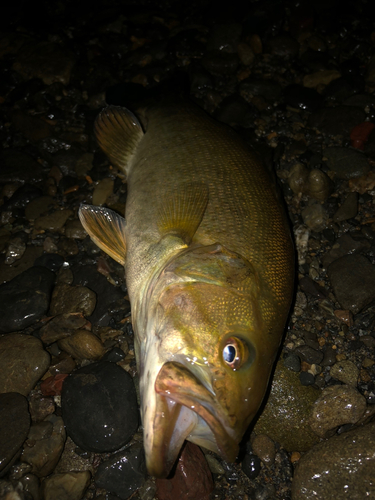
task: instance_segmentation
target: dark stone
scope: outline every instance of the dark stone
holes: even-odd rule
[[[226,98],[222,101],[220,105],[216,110],[214,115],[216,119],[222,122],[232,125],[242,125],[247,122],[247,118],[251,113],[251,109],[249,105],[242,97],[237,95],[233,95]]]
[[[125,354],[123,350],[117,347],[115,347],[108,352],[102,357],[101,361],[106,361],[116,363],[121,360],[125,358]]]
[[[297,84],[293,84],[286,87],[284,91],[285,103],[294,108],[301,109],[308,111],[314,111],[322,105],[324,101],[321,95],[314,89],[307,88]]]
[[[335,135],[341,135],[349,137],[350,132],[354,127],[365,120],[366,116],[365,112],[360,107],[339,105],[339,106],[333,108],[327,107],[317,110],[309,117],[308,126],[315,128],[326,134]]]
[[[95,476],[95,483],[99,488],[103,488],[119,497],[120,499],[125,500],[143,485],[146,477],[146,468],[143,447],[139,444],[135,444],[124,451],[114,454],[111,458],[100,465]]]
[[[20,450],[28,434],[30,426],[30,415],[28,409],[28,401],[23,395],[14,392],[0,394],[0,477],[5,473],[7,469],[17,457]]]
[[[318,364],[322,361],[323,357],[323,353],[307,345],[303,345],[296,348],[295,351],[301,358],[304,362],[305,361],[310,364]]]
[[[270,39],[267,44],[266,49],[269,53],[280,57],[284,59],[289,59],[293,58],[298,54],[299,48],[299,43],[293,38],[289,35],[285,34],[280,34]]]
[[[244,96],[257,96],[259,95],[270,101],[276,101],[280,98],[282,90],[280,85],[276,82],[272,80],[261,79],[261,78],[250,77],[242,82],[239,87],[240,94]]]
[[[49,308],[50,299],[55,277],[54,273],[45,267],[35,266],[28,269],[8,282],[0,285],[0,332],[5,333],[21,330],[33,324],[46,314]]]
[[[35,266],[40,266],[45,267],[54,272],[58,271],[58,269],[62,266],[64,262],[64,258],[61,255],[57,254],[49,253],[45,253],[36,259],[34,263]]]
[[[289,353],[284,359],[284,366],[293,371],[298,372],[300,371],[301,367],[301,363],[300,359],[297,355],[293,353]]]
[[[42,191],[38,188],[32,185],[28,184],[24,184],[24,185],[17,189],[13,194],[1,207],[1,211],[10,211],[16,208],[24,208],[29,202],[38,197],[42,196]]]
[[[259,475],[261,467],[261,461],[259,457],[253,454],[251,454],[247,453],[244,458],[242,462],[242,469],[245,474],[252,480],[256,478]]]
[[[340,258],[331,263],[328,268],[328,274],[335,296],[343,309],[348,309],[355,314],[359,312],[372,302],[375,298],[375,268],[364,256],[355,254],[353,255],[347,255]]]
[[[127,372],[114,363],[106,362],[97,362],[89,365],[74,372],[65,380],[62,391],[62,414],[68,433],[76,444],[84,450],[96,452],[108,452],[117,450],[126,444],[137,430],[139,420],[136,393],[133,381]]]
[[[364,82],[362,77],[355,75],[350,75],[333,80],[324,90],[324,94],[327,98],[341,103],[353,95],[358,93],[364,89]]]
[[[0,153],[0,163],[1,167],[0,176],[0,183],[17,182],[25,183],[26,182],[41,181],[43,176],[43,170],[40,164],[27,154],[13,149],[3,149]]]
[[[366,174],[370,169],[368,161],[365,155],[357,150],[339,147],[332,147],[324,149],[324,155],[327,159],[327,167],[334,172],[339,179],[348,179]]]
[[[311,295],[316,298],[323,299],[321,298],[325,298],[328,296],[328,292],[320,285],[308,276],[305,276],[299,280],[299,284],[302,291]]]
[[[314,375],[308,372],[303,372],[305,371],[301,372],[299,376],[301,384],[304,386],[307,386],[314,385],[315,381]]]
[[[208,51],[204,56],[201,61],[203,67],[213,75],[230,75],[236,72],[239,64],[239,59],[237,54],[225,53],[218,51]]]

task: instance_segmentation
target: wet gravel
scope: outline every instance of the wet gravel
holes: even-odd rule
[[[78,2],[14,2],[0,22],[0,415],[0,498],[45,499],[168,499],[168,488],[176,498],[295,500],[316,489],[319,499],[375,498],[373,444],[375,405],[375,28],[370,18],[371,1],[344,4],[334,0],[313,4],[266,0],[220,6],[213,2],[133,1],[100,1],[90,7]],[[105,103],[122,104],[122,82],[152,86],[178,71],[187,74],[189,96],[215,118],[232,126],[259,154],[279,185],[291,221],[298,258],[295,302],[289,321],[267,406],[244,443],[239,463],[229,464],[208,451],[201,456],[189,447],[176,468],[186,471],[187,479],[167,487],[146,475],[136,404],[137,378],[130,307],[122,267],[101,252],[87,237],[76,216],[80,203],[103,204],[123,215],[127,184],[98,148],[93,135],[93,122]],[[111,371],[122,370],[130,404],[125,405]],[[113,423],[104,412],[94,412],[110,398],[112,406],[120,408]],[[331,471],[326,482],[313,480],[323,469]],[[366,452],[368,466],[357,458]],[[85,425],[85,410],[93,418]]]

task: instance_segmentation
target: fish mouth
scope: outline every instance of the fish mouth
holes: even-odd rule
[[[155,381],[156,405],[153,426],[153,438],[151,446],[147,446],[147,436],[145,436],[147,468],[150,474],[159,477],[167,477],[178,457],[180,450],[185,439],[209,449],[219,454],[228,461],[233,461],[237,458],[239,438],[235,434],[234,425],[237,417],[227,415],[217,400],[213,391],[180,362],[166,362],[161,368]]]

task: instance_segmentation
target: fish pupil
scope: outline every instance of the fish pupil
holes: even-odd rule
[[[228,345],[224,347],[223,353],[224,361],[228,363],[232,363],[235,359],[236,355],[236,348],[232,345]]]

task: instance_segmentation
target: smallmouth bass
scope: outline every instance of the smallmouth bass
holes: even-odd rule
[[[168,101],[139,110],[139,119],[127,109],[113,106],[104,109],[96,120],[95,131],[100,146],[112,163],[126,173],[128,186],[125,219],[109,209],[83,205],[79,213],[82,224],[97,245],[124,266],[132,312],[137,366],[140,381],[141,411],[147,469],[152,476],[167,477],[185,439],[214,451],[230,462],[236,459],[242,437],[262,402],[288,314],[293,294],[294,258],[292,241],[285,216],[268,173],[241,138],[230,128],[214,120],[198,107],[186,101]]]

